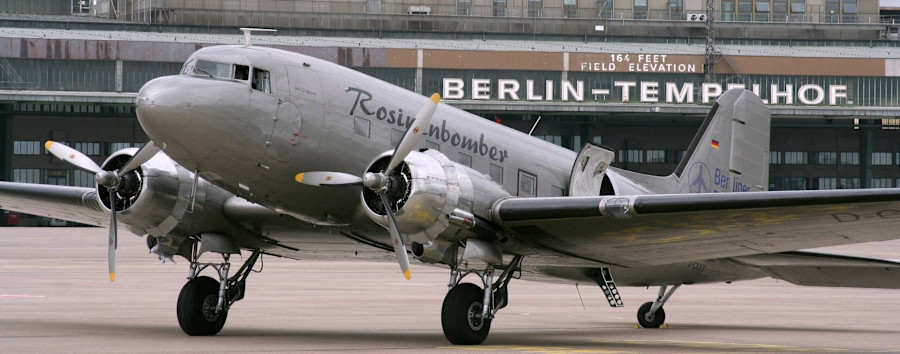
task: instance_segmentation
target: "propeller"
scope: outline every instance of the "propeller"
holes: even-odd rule
[[[116,274],[117,244],[117,216],[116,207],[117,203],[116,194],[122,181],[122,177],[139,167],[153,157],[160,149],[153,141],[149,141],[131,158],[121,170],[115,171],[105,171],[90,158],[77,150],[57,142],[47,141],[44,147],[53,155],[81,169],[95,174],[95,179],[99,185],[106,187],[109,192],[109,203],[111,211],[108,242],[108,260],[110,281],[114,283]]]
[[[388,226],[394,250],[398,259],[399,265],[404,276],[407,280],[411,279],[411,274],[406,246],[400,233],[396,216],[390,205],[390,201],[386,194],[391,184],[391,175],[394,170],[418,144],[425,132],[428,128],[440,100],[440,95],[435,92],[419,111],[404,135],[395,148],[388,165],[380,172],[368,172],[361,178],[354,175],[338,172],[316,171],[297,174],[295,178],[298,183],[314,186],[335,186],[362,185],[370,189],[380,196],[389,220]]]

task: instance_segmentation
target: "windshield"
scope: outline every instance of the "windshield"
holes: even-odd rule
[[[203,60],[198,60],[194,68],[194,73],[197,74],[207,75],[209,76],[221,78],[232,78],[231,71],[231,64],[221,63]]]

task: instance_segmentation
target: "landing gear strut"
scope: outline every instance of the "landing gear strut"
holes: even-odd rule
[[[451,268],[450,290],[444,300],[441,314],[442,326],[445,336],[451,343],[461,345],[475,345],[480,344],[486,339],[490,329],[491,322],[497,312],[508,304],[508,294],[507,287],[515,271],[521,263],[523,256],[517,255],[504,270],[497,281],[493,283],[494,266],[489,264],[485,271],[469,271],[462,274],[455,267]],[[477,274],[484,285],[483,289],[475,284],[467,283],[460,284],[459,281],[468,274]]]
[[[637,313],[637,318],[641,327],[646,328],[660,328],[665,321],[665,312],[662,307],[670,297],[682,284],[677,284],[670,290],[666,293],[667,286],[661,286],[659,291],[657,300],[653,302],[646,302],[640,307]]]
[[[223,254],[223,263],[198,263],[199,257],[196,242],[193,249],[188,281],[181,290],[177,304],[177,316],[180,327],[186,334],[194,336],[208,336],[217,334],[224,326],[229,308],[237,301],[244,297],[247,278],[261,254],[259,250],[254,250],[235,275],[229,278],[230,262],[230,255]],[[210,266],[217,271],[219,280],[204,276],[200,277],[198,273]]]

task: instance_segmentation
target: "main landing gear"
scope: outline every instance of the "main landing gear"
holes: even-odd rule
[[[659,290],[658,297],[654,302],[646,302],[640,307],[637,313],[637,319],[641,327],[646,328],[660,328],[665,321],[665,311],[663,310],[663,306],[670,297],[682,284],[677,285],[674,285],[672,289],[666,292],[667,286],[661,286]]]
[[[259,250],[255,250],[234,275],[229,278],[230,262],[230,254],[223,254],[223,263],[198,263],[199,256],[196,242],[193,249],[188,281],[181,290],[177,304],[177,317],[180,326],[185,333],[192,336],[208,336],[217,334],[224,326],[229,308],[237,301],[244,297],[247,278],[261,254]],[[217,271],[219,280],[204,276],[197,275],[207,267],[211,267]]]
[[[470,271],[460,274],[456,267],[451,267],[450,289],[444,300],[441,315],[442,326],[446,339],[455,345],[475,345],[480,344],[486,339],[489,332],[492,320],[497,312],[508,304],[508,285],[515,271],[521,263],[523,256],[517,255],[504,270],[497,281],[493,283],[494,267],[490,263],[484,271]],[[481,280],[484,285],[483,289],[475,284],[458,282],[468,274],[476,274]]]

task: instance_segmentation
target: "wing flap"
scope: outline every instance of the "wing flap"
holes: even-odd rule
[[[757,267],[773,278],[784,280],[797,285],[812,286],[845,287],[880,288],[900,289],[900,262],[868,258],[798,251],[794,252],[738,257],[733,260],[746,265]]]
[[[781,252],[844,244],[894,239],[900,237],[900,189],[871,189],[867,190],[851,190],[702,194],[560,198],[514,198],[498,202],[494,209],[495,220],[514,233],[534,244],[549,249],[604,263],[625,266],[643,266]]]
[[[90,188],[7,182],[0,182],[0,209],[72,221],[90,225],[103,226],[108,225],[108,214],[100,204],[95,189]]]

